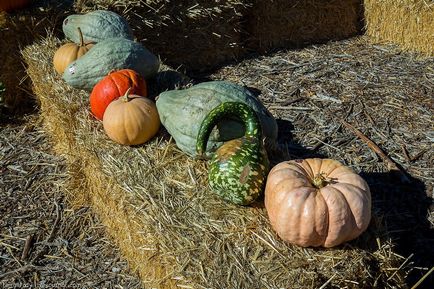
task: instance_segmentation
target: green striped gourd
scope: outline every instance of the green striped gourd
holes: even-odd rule
[[[208,139],[213,128],[221,119],[229,117],[238,117],[244,123],[246,130],[243,137],[226,142],[216,151],[209,163],[209,173],[208,177],[210,186],[216,193],[226,200],[233,203],[241,205],[247,205],[251,203],[261,194],[269,168],[269,163],[267,155],[263,145],[261,127],[256,114],[248,105],[242,103],[232,102],[225,102],[213,109],[206,117],[202,123],[198,134],[196,147],[198,156],[203,156],[205,152]]]
[[[84,14],[76,14],[70,15],[64,19],[62,27],[64,33],[67,38],[76,43],[80,43],[80,40],[76,32],[79,27],[83,34],[84,42],[99,42],[111,38],[120,37],[133,40],[133,34],[125,18],[111,11],[103,10],[97,10]]]
[[[256,113],[259,119],[263,131],[263,135],[266,140],[266,144],[273,144],[277,138],[277,124],[275,119],[257,97],[252,94],[248,89],[234,83],[226,81],[210,81],[195,85],[187,89],[166,91],[159,95],[156,102],[162,124],[168,131],[175,141],[177,146],[184,152],[191,156],[196,156],[196,141],[200,126],[207,114],[215,107],[224,102],[242,102],[252,108]],[[212,132],[208,141],[207,149],[207,153],[214,152],[225,141],[242,137],[245,131],[243,124],[237,118],[227,118],[220,121]]]
[[[63,74],[63,79],[70,85],[75,88],[84,89],[89,91],[103,78],[112,70],[129,69],[134,70],[146,79],[152,76],[158,72],[159,64],[159,59],[139,43],[122,38],[111,38],[100,42],[95,45],[84,55],[70,64],[65,70]]]

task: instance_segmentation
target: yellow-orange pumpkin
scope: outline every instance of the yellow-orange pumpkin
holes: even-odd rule
[[[61,46],[56,52],[53,59],[53,63],[56,71],[60,74],[62,74],[68,65],[88,52],[94,44],[92,43],[84,43],[83,36],[79,27],[78,32],[80,36],[80,44],[72,43],[68,43]]]
[[[315,159],[296,160],[279,163],[270,172],[267,180],[265,192],[265,204],[272,227],[283,240],[304,247],[314,246],[333,247],[358,237],[368,227],[371,217],[371,197],[370,190],[366,182],[356,173],[336,160],[315,158]]]
[[[160,120],[155,103],[151,99],[136,95],[129,95],[130,88],[125,94],[125,95],[111,102],[106,109],[103,118],[103,126],[106,133],[112,140],[120,144],[127,145],[136,145],[144,143],[153,137],[158,132],[160,125]]]

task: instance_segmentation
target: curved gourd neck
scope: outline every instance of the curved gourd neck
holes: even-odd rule
[[[235,117],[240,119],[244,125],[245,129],[245,137],[256,139],[260,143],[262,132],[258,118],[254,110],[244,103],[236,102],[224,102],[216,107],[206,116],[201,125],[198,134],[196,148],[198,155],[202,155],[205,153],[208,140],[212,130],[218,122],[226,118]]]

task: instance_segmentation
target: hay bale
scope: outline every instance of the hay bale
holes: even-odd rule
[[[131,25],[135,35],[143,44],[154,52],[161,55],[163,61],[174,67],[182,66],[188,71],[199,72],[212,69],[227,62],[242,58],[251,50],[266,52],[275,48],[285,48],[349,37],[360,32],[361,0],[335,0],[331,1],[309,0],[288,1],[284,0],[230,0],[216,1],[202,0],[198,1],[184,0],[169,1],[165,0],[137,0],[133,1],[119,0],[75,0],[76,11],[81,13],[97,9],[107,9],[112,10],[126,17]]]
[[[89,204],[107,227],[107,231],[118,245],[132,268],[137,271],[147,285],[163,288],[285,288],[318,288],[327,282],[332,286],[366,288],[388,284],[402,285],[402,272],[396,269],[402,260],[393,253],[391,243],[377,237],[387,235],[378,219],[359,240],[335,249],[327,250],[290,246],[281,241],[271,229],[262,202],[252,207],[240,207],[226,203],[212,193],[207,187],[207,171],[204,162],[193,160],[178,150],[172,141],[162,132],[149,143],[136,147],[125,147],[112,143],[103,132],[102,125],[89,116],[88,96],[85,92],[69,88],[53,71],[50,60],[59,41],[52,37],[28,47],[23,51],[34,86],[34,90],[41,103],[41,116],[58,151],[67,157],[70,172],[73,180],[70,199]],[[151,81],[150,86],[158,87],[157,83]]]
[[[161,56],[163,62],[174,67],[180,66],[184,69],[191,71],[203,71],[214,67],[226,61],[232,60],[241,55],[243,50],[240,30],[242,17],[245,13],[247,0],[229,0],[217,1],[201,0],[197,1],[185,0],[170,1],[166,0],[136,0],[132,1],[120,0],[95,0],[91,1],[83,0],[76,0],[75,7],[77,12],[82,13],[97,9],[109,9],[122,15],[128,20],[136,38],[152,51]]]
[[[247,19],[246,30],[248,34],[247,45],[250,49],[266,52],[277,48],[298,47],[308,44],[347,38],[360,33],[361,29],[361,20],[362,11],[361,0],[335,0],[331,1],[315,0],[256,0]]]
[[[426,56],[434,56],[434,1],[430,0],[380,0],[365,0],[365,10],[366,34],[370,36],[374,41],[382,43],[392,43],[397,44],[405,50],[414,51]]]
[[[35,4],[24,9],[12,13],[0,12],[0,50],[2,54],[0,58],[0,81],[4,83],[6,90],[2,104],[11,110],[23,112],[33,108],[34,102],[24,64],[21,55],[21,49],[35,40],[46,35],[48,30],[53,32],[58,22],[63,20],[63,16],[66,12],[65,7],[54,2],[58,1],[50,0],[42,3],[38,2],[40,5]]]

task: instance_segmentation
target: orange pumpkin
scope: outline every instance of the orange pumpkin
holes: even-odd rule
[[[95,44],[91,43],[84,43],[83,38],[82,31],[78,27],[78,32],[80,36],[80,44],[73,43],[69,43],[65,44],[58,49],[54,55],[53,62],[55,69],[59,74],[63,74],[64,71],[68,65],[88,52],[90,48]]]
[[[310,159],[289,161],[280,163],[271,170],[267,180],[265,192],[265,204],[272,227],[283,240],[303,247],[314,246],[333,247],[357,237],[368,228],[371,217],[371,199],[370,190],[366,182],[357,174],[334,159]]]
[[[104,78],[95,85],[90,95],[90,106],[92,114],[98,119],[102,120],[105,111],[108,105],[114,100],[125,94],[128,89],[131,89],[129,93],[147,97],[147,86],[145,81],[136,71],[129,69],[124,69],[117,71],[111,72]]]
[[[120,144],[127,145],[136,145],[144,143],[153,137],[158,132],[160,125],[160,120],[155,103],[151,99],[136,95],[129,95],[129,89],[125,94],[125,95],[111,102],[108,106],[103,117],[103,126],[106,133],[112,140]]]
[[[7,12],[12,11],[16,9],[24,8],[25,7],[33,1],[30,0],[1,0],[0,3],[0,11],[5,11]]]

